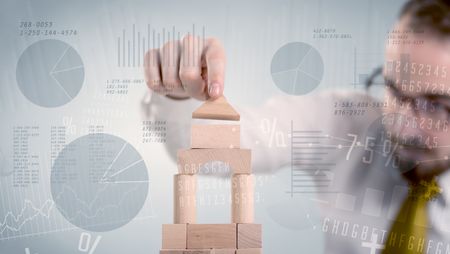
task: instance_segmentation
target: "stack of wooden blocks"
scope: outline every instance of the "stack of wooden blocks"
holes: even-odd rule
[[[240,126],[236,124],[192,124],[191,139],[191,149],[182,150],[178,151],[178,174],[174,176],[174,224],[164,224],[162,231],[162,249],[159,254],[262,254],[262,228],[260,224],[254,224],[254,180],[251,168],[251,151],[247,149],[240,149]],[[231,224],[196,224],[196,175],[205,164],[213,161],[220,161],[226,163],[232,170],[231,188],[232,192]],[[207,101],[192,113],[192,118],[231,121],[239,121],[240,116],[228,102],[222,97],[213,101]]]

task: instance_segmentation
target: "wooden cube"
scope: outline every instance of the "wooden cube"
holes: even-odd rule
[[[186,249],[187,247],[187,224],[163,224],[162,227],[162,248],[165,249]]]
[[[187,231],[187,249],[203,249],[207,248],[220,249],[235,249],[237,246],[237,229],[236,224],[188,224]]]
[[[207,163],[216,161],[220,161],[226,163],[231,167],[231,171],[236,174],[241,173],[251,174],[251,150],[247,149],[232,149],[218,148],[216,149],[195,149],[179,150],[177,155],[178,157],[178,169],[180,174],[194,174],[199,173],[200,169]]]
[[[231,179],[232,201],[232,223],[254,223],[254,179],[253,175],[249,174],[234,174]]]
[[[177,224],[196,223],[196,175],[191,175],[179,174],[174,176],[174,223]]]
[[[262,228],[261,224],[237,224],[237,248],[240,249],[261,248],[262,248]]]
[[[212,254],[214,253],[212,249],[194,250],[187,250],[189,249],[181,250],[168,249],[164,249],[160,251],[160,254]]]
[[[232,120],[237,121],[240,119],[240,115],[236,111],[227,101],[223,96],[214,100],[208,100],[204,103],[192,113],[192,118],[208,119],[227,120]]]
[[[240,148],[240,125],[215,125],[192,125],[191,130],[191,148]]]
[[[214,251],[211,253],[216,254],[234,254],[236,253],[236,249],[211,249]]]
[[[262,249],[258,248],[253,248],[251,249],[238,249],[236,250],[236,254],[262,254]]]

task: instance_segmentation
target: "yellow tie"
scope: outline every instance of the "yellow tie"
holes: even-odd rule
[[[427,203],[438,195],[441,191],[435,179],[428,181],[422,181],[417,184],[410,184],[408,196],[404,202],[394,222],[393,223],[385,241],[385,248],[382,254],[399,254],[424,253],[427,234],[428,221],[427,210]]]

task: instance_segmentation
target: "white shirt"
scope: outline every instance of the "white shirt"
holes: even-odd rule
[[[390,227],[408,193],[407,184],[393,164],[393,158],[387,151],[389,140],[377,138],[374,146],[370,146],[370,142],[381,132],[381,109],[383,105],[364,93],[342,92],[334,91],[308,96],[286,96],[270,99],[264,106],[248,109],[236,107],[241,115],[241,147],[252,149],[252,158],[253,170],[257,173],[270,173],[286,165],[291,165],[293,174],[312,174],[312,176],[295,176],[294,195],[310,192],[316,193],[316,200],[322,209],[321,231],[326,235],[325,253],[380,253],[383,244],[387,238]],[[189,146],[191,117],[191,113],[200,103],[193,100],[176,101],[160,96],[152,96],[151,109],[147,114],[151,117],[162,117],[168,121],[168,150],[175,160],[176,150]],[[425,253],[450,253],[450,211],[447,204],[450,200],[450,174],[447,172],[438,178],[438,182],[443,191],[436,199],[428,204],[428,213],[430,220],[428,238],[423,247]],[[301,148],[299,154],[292,153],[291,146],[311,146],[311,150]],[[340,109],[353,110],[354,115],[338,115]],[[402,246],[408,248],[408,236],[402,239]],[[300,162],[307,165],[297,166],[296,155],[303,158]],[[315,188],[296,186],[309,184],[315,183]],[[283,144],[277,136],[287,137]],[[396,244],[401,244],[399,235]],[[322,150],[317,147],[329,147]]]

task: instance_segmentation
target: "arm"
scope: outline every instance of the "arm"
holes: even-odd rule
[[[326,134],[338,137],[347,137],[345,133],[355,133],[354,129],[361,128],[353,118],[334,115],[335,103],[339,101],[347,101],[352,97],[347,93],[328,92],[304,96],[283,96],[272,98],[259,108],[237,108],[241,115],[241,129],[242,147],[252,149],[252,155],[253,167],[255,171],[268,173],[290,163],[291,159],[291,122],[295,130],[319,130]],[[223,91],[225,60],[225,54],[218,40],[208,39],[211,44],[207,46],[197,45],[204,50],[198,57],[199,66],[195,67],[191,66],[185,67],[183,55],[196,53],[182,53],[190,50],[182,48],[184,44],[195,43],[195,39],[188,43],[179,43],[178,55],[172,57],[179,59],[178,68],[158,59],[167,58],[165,48],[175,44],[169,44],[158,50],[153,50],[147,55],[148,61],[155,58],[156,65],[149,64],[146,70],[146,81],[152,91],[151,108],[151,115],[163,116],[168,121],[167,146],[168,151],[175,160],[177,148],[189,147],[191,114],[200,103],[194,99],[204,99],[222,95]],[[370,100],[365,95],[356,95],[359,99]],[[219,83],[219,88],[210,89]],[[182,74],[187,71],[193,75]],[[166,52],[174,52],[172,49]]]

